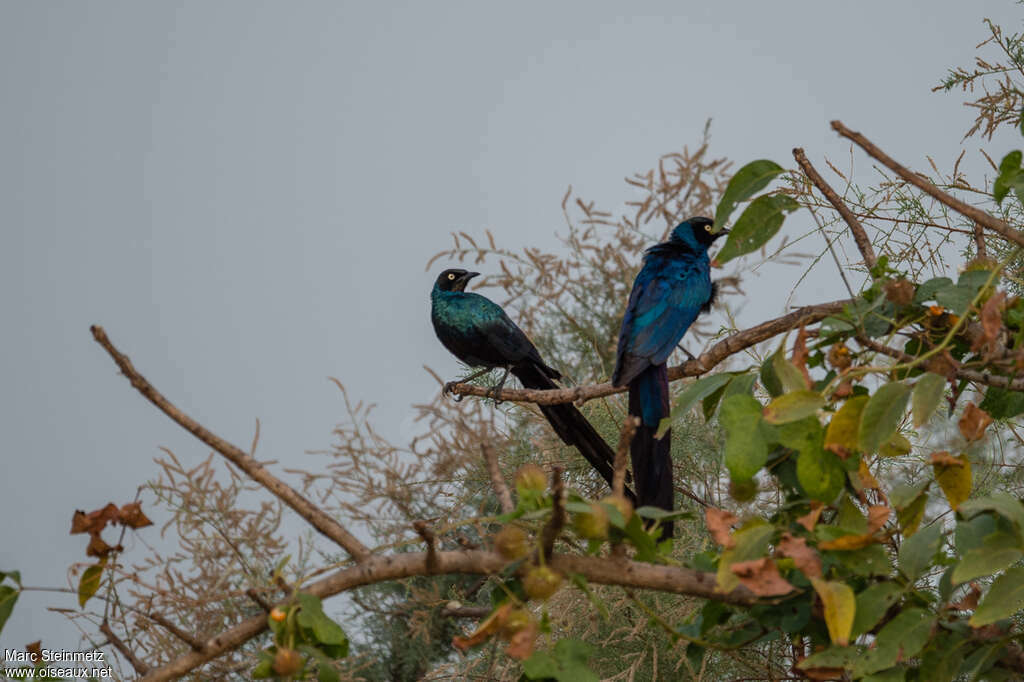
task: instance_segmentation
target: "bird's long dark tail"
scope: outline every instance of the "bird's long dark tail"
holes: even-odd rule
[[[666,364],[647,368],[629,383],[629,415],[640,417],[641,421],[631,444],[631,459],[638,506],[653,506],[669,511],[673,509],[674,493],[671,454],[671,430],[667,431],[660,440],[655,438],[661,419],[670,415],[667,370]],[[662,538],[672,538],[673,524],[663,524]]]
[[[615,454],[613,450],[577,408],[570,403],[555,405],[538,405],[541,411],[554,430],[566,444],[574,446],[600,475],[612,486]],[[513,367],[512,372],[526,388],[545,390],[560,388],[541,367],[531,364]],[[635,502],[635,496],[628,487],[623,491],[630,500]]]

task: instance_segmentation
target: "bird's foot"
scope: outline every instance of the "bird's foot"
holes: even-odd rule
[[[452,393],[454,402],[461,402],[465,395],[455,393],[455,387],[461,383],[461,381],[449,381],[443,385],[442,395],[445,396]]]

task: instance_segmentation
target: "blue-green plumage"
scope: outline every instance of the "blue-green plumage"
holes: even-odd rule
[[[454,356],[469,366],[482,368],[482,373],[495,368],[502,368],[516,376],[525,387],[544,390],[558,388],[554,380],[561,378],[559,372],[545,363],[536,348],[526,335],[507,315],[502,308],[485,297],[464,291],[466,284],[479,273],[455,269],[441,272],[431,292],[431,319],[437,337]],[[614,452],[581,413],[571,403],[552,405],[537,405],[562,441],[575,447],[610,485],[613,478]],[[626,494],[632,499],[634,494],[627,489]]]

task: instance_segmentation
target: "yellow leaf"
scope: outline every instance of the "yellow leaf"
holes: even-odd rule
[[[863,548],[880,541],[870,533],[858,535],[854,534],[842,536],[833,540],[820,543],[819,548],[825,550],[849,551]]]
[[[855,614],[856,604],[854,591],[843,582],[829,581],[813,577],[811,581],[823,604],[826,623],[832,642],[840,646],[848,646]]]
[[[968,499],[972,486],[972,473],[970,464],[965,454],[953,458],[947,453],[936,453],[932,457],[934,474],[952,509],[957,509],[959,505]],[[946,455],[937,459],[936,455]]]
[[[862,412],[869,398],[868,396],[856,396],[846,401],[842,407],[838,410],[832,418],[827,429],[825,439],[825,447],[833,446],[845,449],[850,452],[858,449],[858,437]]]
[[[879,453],[884,457],[896,457],[908,454],[912,451],[912,443],[904,436],[897,432],[885,443],[880,448]]]

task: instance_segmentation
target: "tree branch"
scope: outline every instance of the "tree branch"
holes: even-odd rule
[[[118,637],[113,632],[108,622],[104,619],[99,628],[100,631],[118,651],[131,665],[138,674],[144,676],[151,670],[149,666],[135,656],[131,649]]]
[[[492,486],[498,499],[502,513],[506,514],[512,512],[515,508],[509,489],[500,468],[496,452],[493,447],[488,443],[482,443],[481,448],[487,467]]]
[[[971,382],[983,385],[991,386],[1011,391],[1024,391],[1024,377],[1016,378],[993,374],[986,371],[979,371],[959,368],[954,370],[956,377]],[[862,335],[856,337],[858,343],[866,348],[897,360],[903,363],[909,363],[915,361],[916,357],[905,352],[877,342]]]
[[[812,324],[831,314],[841,312],[843,307],[853,302],[850,298],[836,301],[802,307],[782,316],[728,336],[715,344],[697,358],[669,368],[668,375],[670,382],[686,377],[695,377],[705,374],[729,357],[759,343],[804,324]],[[451,387],[450,392],[459,395],[496,398],[503,401],[551,405],[574,402],[578,404],[626,391],[627,387],[615,387],[608,383],[593,384],[569,388],[544,390],[530,389],[503,389],[495,396],[491,388],[463,383],[458,383]]]
[[[203,649],[203,644],[193,636],[185,632],[159,613],[146,613],[146,617],[160,625],[173,635],[191,647],[194,651],[201,652]]]
[[[716,592],[716,575],[685,568],[644,563],[612,558],[556,555],[548,560],[551,567],[564,575],[579,573],[591,583],[634,587],[703,598],[741,606],[756,604],[756,596],[743,586],[727,593]],[[427,552],[368,557],[364,562],[337,572],[306,587],[305,591],[323,599],[359,586],[429,574]],[[267,629],[267,618],[263,614],[250,618],[206,641],[202,652],[191,651],[163,666],[151,670],[141,678],[144,682],[153,682],[175,679],[240,646]],[[469,574],[488,575],[500,572],[508,564],[498,553],[474,550],[436,552],[437,572],[444,574]]]
[[[1024,233],[1015,229],[1007,223],[982,210],[968,204],[939,189],[934,183],[902,166],[862,135],[849,129],[841,122],[837,120],[831,122],[831,127],[842,136],[847,138],[863,149],[866,153],[880,162],[907,182],[913,185],[943,204],[980,225],[998,234],[1009,241],[1024,247]]]
[[[110,355],[134,388],[169,417],[200,440],[218,452],[294,510],[320,532],[343,548],[357,561],[365,561],[369,556],[369,550],[340,524],[288,485],[268,472],[257,460],[236,446],[224,440],[201,425],[170,402],[135,369],[128,357],[114,347],[102,327],[95,325],[90,328],[94,338]]]
[[[792,152],[794,157],[805,174],[833,206],[848,225],[856,243],[868,268],[875,267],[877,260],[871,242],[860,222],[831,186],[820,175],[807,158],[802,148],[794,148]]]

